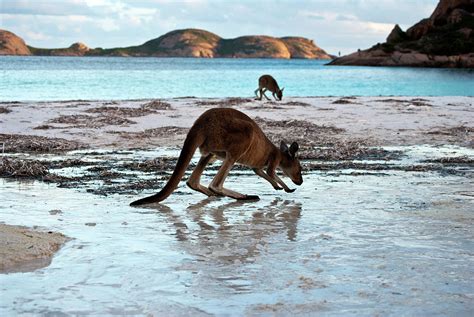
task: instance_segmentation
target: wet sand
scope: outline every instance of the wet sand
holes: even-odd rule
[[[469,314],[474,304],[473,289],[469,282],[473,277],[473,226],[474,118],[472,97],[379,97],[309,98],[287,98],[282,102],[261,102],[242,98],[108,101],[77,101],[26,103],[2,103],[0,114],[0,147],[5,151],[0,161],[0,188],[6,200],[0,208],[0,219],[6,223],[30,226],[39,225],[72,237],[50,266],[23,276],[11,274],[0,276],[5,303],[0,305],[0,312],[13,313],[123,314],[188,315],[230,314],[263,315],[308,314],[313,313],[370,315],[379,314]],[[253,117],[274,142],[297,140],[300,144],[305,183],[291,194],[277,192],[246,168],[235,166],[227,183],[229,188],[262,197],[259,203],[244,204],[228,199],[209,199],[189,189],[182,183],[166,203],[148,208],[129,208],[128,202],[158,190],[169,177],[188,129],[205,109],[222,106],[238,108]],[[219,167],[217,162],[204,172],[204,183],[208,183]],[[61,298],[69,304],[68,309],[54,304],[53,298]],[[9,291],[7,285],[24,285],[20,293]],[[186,175],[196,162],[196,155]],[[51,279],[62,282],[53,285]]]
[[[8,273],[29,271],[44,267],[49,265],[54,254],[68,239],[62,234],[50,231],[41,231],[37,228],[31,229],[25,227],[0,224],[0,273]]]
[[[96,195],[81,189],[62,188],[39,181],[20,183],[1,179],[0,186],[5,205],[0,206],[0,218],[7,222],[28,225],[34,223],[74,238],[63,247],[48,267],[25,274],[0,275],[0,312],[4,315],[26,314],[113,315],[165,316],[252,315],[305,315],[313,314],[348,315],[470,315],[474,302],[472,281],[473,275],[473,214],[472,177],[434,172],[366,171],[364,175],[354,174],[362,169],[305,172],[305,183],[291,194],[277,192],[250,172],[230,176],[226,184],[231,189],[260,196],[260,202],[248,204],[224,198],[206,198],[182,185],[165,203],[143,208],[132,208],[127,204],[138,196],[130,194]],[[203,183],[209,183],[213,172],[204,174]],[[147,195],[157,189],[146,188],[139,195]],[[62,214],[52,215],[49,210],[62,209]],[[38,196],[50,198],[38,204]],[[170,153],[154,152],[157,157]]]

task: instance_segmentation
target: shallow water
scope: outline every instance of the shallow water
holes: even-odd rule
[[[316,60],[234,59],[160,58],[88,57],[48,57],[0,56],[0,101],[12,101],[35,100],[40,101],[82,99],[82,100],[101,99],[169,98],[186,96],[207,97],[225,97],[229,96],[242,97],[253,96],[259,76],[266,73],[272,74],[285,89],[284,94],[288,96],[345,96],[349,95],[366,96],[473,96],[474,72],[469,69],[436,69],[432,68],[324,66],[328,61]]]
[[[102,197],[86,193],[82,190],[64,189],[38,182],[0,181],[3,202],[0,207],[0,220],[9,224],[45,226],[74,238],[54,258],[50,266],[33,272],[0,275],[0,316],[20,313],[113,314],[199,315],[216,314],[239,315],[307,314],[344,315],[471,315],[474,307],[474,216],[473,171],[468,168],[470,174],[386,171],[382,174],[371,171],[355,176],[352,170],[314,171],[304,176],[305,183],[291,194],[273,191],[270,186],[250,173],[240,173],[238,177],[229,176],[226,187],[260,196],[260,202],[244,203],[225,198],[209,199],[183,186],[163,204],[148,208],[132,208],[127,204],[136,197],[117,195]],[[400,164],[449,154],[474,156],[471,148],[419,146],[407,148]],[[51,209],[61,209],[63,214],[49,215]],[[203,181],[210,182],[210,174]]]

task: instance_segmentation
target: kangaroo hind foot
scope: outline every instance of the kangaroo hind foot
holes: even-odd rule
[[[230,159],[226,159],[223,163],[218,172],[209,186],[209,190],[221,196],[225,196],[239,200],[259,200],[259,197],[255,195],[247,195],[239,193],[235,191],[230,190],[223,187],[223,184],[235,161]]]

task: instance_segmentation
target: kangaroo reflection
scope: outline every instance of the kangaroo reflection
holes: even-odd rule
[[[297,224],[301,214],[301,204],[296,202],[277,198],[267,205],[251,204],[241,201],[234,201],[224,204],[219,204],[220,200],[213,198],[207,198],[197,203],[189,206],[184,213],[179,214],[166,205],[156,205],[153,209],[158,210],[174,228],[176,239],[182,243],[182,247],[191,255],[197,256],[203,259],[231,263],[238,261],[243,262],[253,262],[262,250],[266,250],[270,239],[276,238],[283,233],[283,241],[295,241],[297,234]]]

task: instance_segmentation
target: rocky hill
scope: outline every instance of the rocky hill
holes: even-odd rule
[[[213,33],[203,30],[191,29],[179,30],[172,31],[155,39],[148,41],[141,45],[128,47],[105,49],[94,49],[86,55],[117,56],[145,56],[168,57],[215,57],[215,51],[221,38]]]
[[[455,67],[474,68],[474,0],[441,0],[430,17],[422,20],[404,32],[397,24],[387,38],[386,43],[378,44],[369,49],[353,53],[333,60],[329,65],[354,65],[377,66],[406,66],[429,67]]]
[[[173,57],[236,58],[282,58],[329,59],[333,58],[311,40],[300,37],[290,37],[278,38],[267,36],[245,36],[232,39],[224,39],[208,31],[196,29],[185,29],[172,31],[155,39],[146,42],[142,45],[107,49],[97,48],[92,49],[81,43],[76,43],[67,48],[53,49],[36,48],[24,45],[27,50],[24,55],[30,55],[93,56],[140,56]],[[18,55],[13,49],[3,55]],[[0,35],[4,32],[15,35],[7,31],[0,31]]]
[[[8,31],[0,29],[0,55],[31,55],[30,51],[26,45],[23,39]]]
[[[332,59],[334,56],[329,56],[324,50],[315,45],[314,41],[301,37],[284,37],[280,39],[285,43],[286,47],[287,46],[291,56],[291,58],[297,58],[310,59],[314,58],[321,59]]]
[[[233,39],[221,40],[216,53],[220,57],[249,58],[249,57],[262,58],[291,58],[291,55],[287,46],[280,39],[267,36],[244,36]]]

